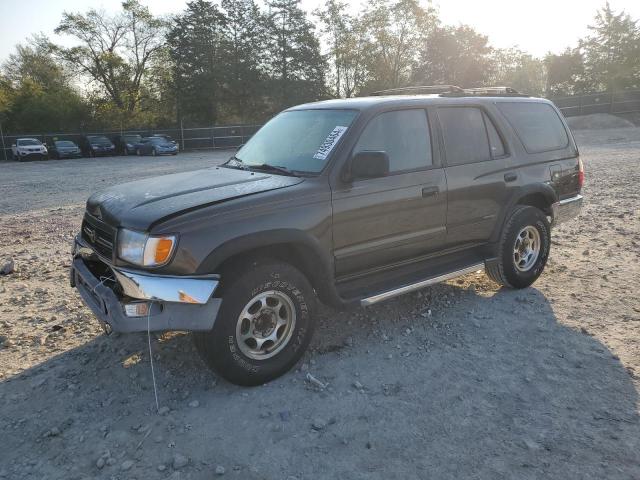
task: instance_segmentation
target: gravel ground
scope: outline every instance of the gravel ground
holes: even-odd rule
[[[151,336],[161,414],[156,414],[146,334],[103,337],[93,318],[67,283],[70,241],[79,227],[83,201],[94,189],[135,177],[197,168],[222,160],[228,153],[189,155],[166,159],[113,158],[102,161],[99,177],[92,160],[0,165],[0,258],[14,258],[16,272],[0,278],[0,479],[211,479],[216,477],[246,479],[467,479],[555,478],[560,479],[640,479],[640,421],[638,401],[640,382],[640,217],[640,128],[579,132],[578,139],[587,170],[586,203],[580,218],[555,230],[548,269],[533,287],[520,291],[499,289],[482,274],[474,274],[364,310],[342,312],[323,309],[312,347],[295,371],[265,386],[247,390],[218,380],[197,357],[188,335],[176,333]]]

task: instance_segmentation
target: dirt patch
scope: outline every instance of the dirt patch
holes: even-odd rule
[[[610,129],[617,128],[633,128],[635,125],[630,121],[614,115],[600,113],[594,114],[571,117],[566,118],[566,120],[572,130]]]
[[[154,335],[152,342],[162,415],[156,414],[146,334],[105,337],[67,282],[70,242],[79,227],[84,193],[95,184],[91,176],[78,177],[76,186],[66,179],[74,169],[53,169],[30,186],[33,203],[23,194],[2,196],[0,260],[13,258],[15,271],[0,280],[0,478],[15,479],[210,479],[219,476],[242,479],[535,478],[640,478],[640,420],[637,395],[640,384],[640,215],[639,129],[578,132],[578,140],[586,166],[585,208],[580,218],[555,230],[549,265],[534,287],[519,291],[499,289],[482,274],[474,274],[372,307],[345,312],[322,311],[313,345],[295,371],[261,388],[239,388],[218,380],[197,357],[189,335],[177,333]],[[207,158],[165,169],[198,168]],[[122,173],[104,172],[105,185],[116,181]],[[143,167],[129,164],[129,177]]]

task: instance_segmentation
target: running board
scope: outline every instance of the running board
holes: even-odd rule
[[[480,263],[458,270],[424,280],[408,285],[385,292],[369,297],[365,298],[360,301],[360,306],[369,306],[388,299],[411,292],[464,275],[480,270],[484,270],[484,263]]]

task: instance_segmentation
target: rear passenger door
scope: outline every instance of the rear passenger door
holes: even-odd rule
[[[421,108],[383,112],[371,119],[361,134],[351,154],[355,154],[361,151],[385,151],[389,157],[389,174],[385,177],[355,180],[349,185],[340,184],[333,187],[333,226],[335,267],[337,276],[345,276],[414,259],[441,246],[445,241],[446,183],[444,172],[433,153],[429,124],[426,110]]]
[[[515,181],[514,173],[507,171],[510,166],[510,158],[502,136],[489,114],[481,106],[447,106],[437,108],[448,189],[447,224],[447,234],[446,243],[448,247],[454,247],[478,244],[488,240],[498,219],[500,211],[507,199],[507,183]]]

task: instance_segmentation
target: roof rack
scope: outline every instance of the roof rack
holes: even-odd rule
[[[432,94],[438,94],[442,96],[456,97],[475,96],[500,96],[523,97],[527,97],[528,95],[523,94],[511,87],[503,86],[497,86],[470,88],[464,89],[458,86],[452,85],[428,85],[424,86],[415,86],[387,89],[371,93],[372,96],[393,95],[409,95]]]
[[[393,95],[429,94],[458,93],[464,92],[463,88],[453,85],[428,85],[426,86],[415,86],[387,89],[371,93],[372,96]]]
[[[502,86],[492,86],[490,87],[482,87],[463,89],[463,92],[452,92],[445,95],[447,96],[501,96],[524,97],[529,96],[521,93],[512,87]]]

